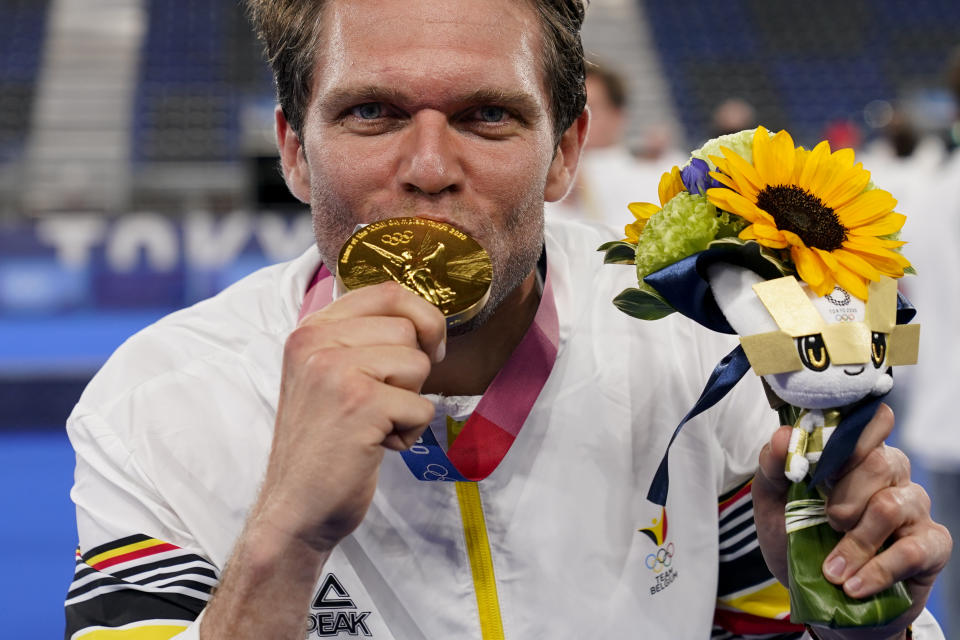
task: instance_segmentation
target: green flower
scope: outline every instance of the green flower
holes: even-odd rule
[[[739,218],[733,218],[725,212],[720,212],[701,195],[693,195],[684,191],[671,198],[661,210],[651,216],[639,238],[636,256],[637,273],[640,281],[647,275],[693,254],[706,249],[708,244],[719,237],[735,235],[744,224]]]
[[[717,170],[715,163],[710,160],[709,156],[722,156],[721,147],[725,147],[733,151],[748,162],[752,162],[752,152],[753,138],[755,130],[751,129],[735,133],[723,135],[709,140],[700,148],[691,152],[691,158],[698,158],[707,162],[713,172]]]

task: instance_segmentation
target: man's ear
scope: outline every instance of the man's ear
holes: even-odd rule
[[[586,107],[573,124],[563,133],[548,172],[544,193],[544,200],[550,202],[558,201],[566,195],[573,183],[579,162],[580,156],[589,126],[589,112]]]
[[[275,117],[277,141],[283,173],[288,188],[295,197],[305,203],[310,203],[310,177],[309,168],[301,141],[290,125],[283,113],[282,108],[278,105],[275,110]]]

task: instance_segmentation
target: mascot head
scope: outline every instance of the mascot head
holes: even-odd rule
[[[825,409],[852,404],[871,394],[882,395],[889,391],[893,382],[888,370],[891,365],[915,364],[918,340],[917,325],[896,325],[897,291],[895,281],[889,278],[870,284],[868,301],[862,301],[838,286],[826,296],[818,296],[804,283],[791,276],[766,281],[750,269],[726,263],[716,263],[708,266],[708,278],[714,298],[730,325],[741,337],[741,343],[755,373],[762,376],[774,393],[788,404],[807,409]]]

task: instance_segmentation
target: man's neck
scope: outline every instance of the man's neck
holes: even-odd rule
[[[445,359],[434,366],[422,389],[423,393],[441,393],[445,395],[482,395],[510,357],[534,320],[539,304],[540,296],[536,281],[536,273],[532,273],[503,301],[491,317],[480,327],[462,335],[449,337]]]

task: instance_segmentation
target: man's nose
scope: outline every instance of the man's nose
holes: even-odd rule
[[[464,176],[461,160],[461,151],[458,132],[450,125],[445,114],[437,111],[424,110],[414,115],[410,124],[407,128],[401,151],[402,155],[398,178],[406,190],[431,195],[436,195],[447,192],[454,193],[462,188]]]

